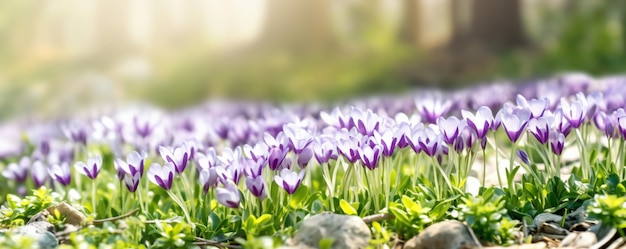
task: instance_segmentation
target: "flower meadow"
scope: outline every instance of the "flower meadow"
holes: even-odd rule
[[[64,240],[64,247],[156,248],[193,247],[242,248],[271,248],[281,245],[296,232],[301,222],[312,215],[327,212],[361,216],[371,227],[373,248],[387,248],[410,238],[435,222],[450,219],[464,220],[484,243],[515,244],[515,232],[539,213],[568,214],[581,207],[589,209],[589,216],[619,229],[626,228],[625,200],[626,190],[626,154],[624,146],[626,135],[626,77],[593,78],[582,74],[572,74],[517,84],[503,82],[479,85],[454,91],[427,89],[396,96],[375,96],[330,105],[318,104],[285,105],[262,103],[215,101],[183,110],[167,111],[145,106],[114,109],[45,121],[21,120],[4,124],[0,169],[5,180],[0,183],[1,190],[0,228],[22,226],[37,212],[60,202],[69,203],[87,216],[87,222]],[[3,247],[21,248],[33,242],[4,235],[0,242]],[[64,216],[54,213],[52,223],[61,231],[64,226]]]

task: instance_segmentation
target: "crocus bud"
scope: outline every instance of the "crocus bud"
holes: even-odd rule
[[[232,208],[239,208],[241,198],[240,193],[235,183],[229,180],[228,180],[223,183],[225,188],[220,187],[216,188],[216,198],[218,202],[227,207]]]

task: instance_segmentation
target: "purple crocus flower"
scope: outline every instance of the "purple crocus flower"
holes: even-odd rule
[[[228,137],[229,127],[229,122],[225,117],[221,117],[223,118],[216,119],[213,123],[211,127],[211,131],[218,137],[221,139],[225,139]]]
[[[197,169],[200,171],[203,169],[209,169],[215,167],[217,163],[217,155],[215,149],[212,147],[208,149],[207,150],[205,154],[199,153],[196,159],[197,164],[196,165]]]
[[[358,143],[355,138],[348,136],[346,137],[340,137],[338,140],[337,148],[340,153],[351,163],[355,163],[359,158],[358,147],[359,149]]]
[[[425,128],[422,126],[420,127],[416,127],[411,130],[410,134],[407,134],[406,139],[408,143],[415,153],[418,154],[423,150],[419,144],[420,135],[421,137]]]
[[[227,140],[234,146],[239,146],[248,143],[251,136],[258,127],[256,123],[252,120],[247,120],[242,118],[238,118],[231,121],[230,129]]]
[[[305,171],[303,170],[302,170],[298,173],[292,171],[286,168],[284,168],[281,170],[279,175],[275,175],[274,179],[277,184],[278,185],[285,189],[290,195],[294,193],[296,193],[295,192],[299,186],[304,176]]]
[[[348,128],[348,120],[339,108],[338,107],[334,109],[333,110],[330,114],[324,111],[320,112],[320,118],[329,125],[333,126],[337,128]]]
[[[84,146],[87,143],[88,125],[84,123],[76,121],[75,121],[73,122],[72,122],[62,126],[61,128],[64,134],[74,142]]]
[[[598,111],[606,110],[606,102],[602,93],[600,92],[595,92],[588,94],[590,95],[585,95],[582,91],[576,94],[577,99],[582,105],[584,109],[586,114],[582,119],[589,119],[593,118]]]
[[[31,161],[30,158],[26,157],[22,157],[19,163],[10,163],[7,167],[2,173],[3,176],[8,179],[12,179],[20,183],[22,183],[27,179],[28,175],[28,171],[31,165]]]
[[[563,112],[561,108],[557,108],[559,109],[556,109],[553,116],[554,118],[551,128],[555,129],[559,132],[563,134],[567,137],[571,131],[573,127],[572,126],[566,118],[564,117]]]
[[[549,106],[549,99],[545,98],[541,99],[532,99],[528,101],[525,97],[521,95],[517,95],[517,105],[525,109],[529,110],[531,114],[530,117],[533,118],[541,117]]]
[[[59,164],[63,162],[67,162],[68,163],[72,162],[72,161],[74,157],[74,150],[73,146],[69,143],[55,143],[51,144],[53,145],[50,152],[49,153],[46,158],[48,163],[51,165],[55,164]]]
[[[423,150],[427,155],[432,156],[436,155],[440,150],[442,146],[442,135],[438,133],[438,129],[436,125],[431,124],[426,128],[414,131],[414,133],[411,137],[410,143],[415,152],[418,153]]]
[[[554,130],[550,132],[550,142],[551,148],[554,154],[559,155],[561,155],[562,152],[564,147],[565,141],[565,135]]]
[[[361,161],[368,169],[372,170],[376,168],[381,154],[382,148],[380,145],[368,146],[370,145],[366,145],[361,148],[360,147],[359,153]]]
[[[273,147],[269,149],[268,158],[268,165],[270,169],[275,170],[281,165],[286,156],[288,152],[285,147],[285,149],[284,149],[277,147]]]
[[[517,110],[513,113],[509,113],[505,111],[502,111],[499,113],[500,119],[510,141],[514,143],[517,141],[522,134],[527,124],[530,117],[530,111],[521,109],[523,110]]]
[[[27,146],[24,140],[24,130],[18,122],[14,122],[6,123],[4,120],[0,126],[0,137],[2,138],[2,142],[0,144],[0,158],[3,159],[10,157],[15,157],[21,155],[25,150]],[[43,137],[35,138],[26,134],[33,145],[37,145],[44,141]]]
[[[565,118],[573,128],[578,128],[583,122],[586,115],[586,108],[581,101],[573,101],[570,105],[563,97],[561,100],[561,107],[563,115]]]
[[[219,203],[227,207],[235,209],[239,207],[241,199],[239,190],[234,182],[230,181],[223,182],[224,187],[216,187],[216,198]]]
[[[95,179],[99,173],[101,169],[102,165],[102,157],[100,156],[95,156],[97,157],[92,157],[88,159],[87,164],[86,164],[82,162],[78,162],[74,165],[77,171],[82,174],[85,175],[91,179]]]
[[[183,148],[187,151],[188,155],[188,160],[187,162],[194,160],[195,158],[196,149],[198,145],[196,141],[194,140],[188,140],[184,142],[183,142],[181,146]]]
[[[337,147],[332,142],[328,141],[322,141],[324,142],[319,142],[314,144],[313,148],[314,152],[314,155],[318,163],[321,164],[327,163],[331,158],[336,157],[334,158],[335,160],[337,156],[336,153]]]
[[[462,134],[461,136],[457,136],[457,138],[454,143],[453,145],[453,149],[458,153],[462,153],[463,149],[465,149],[465,144]]]
[[[69,185],[71,181],[71,174],[70,167],[69,163],[65,162],[60,163],[62,164],[56,164],[52,165],[52,167],[48,169],[50,176],[58,182],[65,186]]]
[[[133,173],[135,174],[124,174],[123,176],[123,180],[125,184],[125,185],[130,192],[134,193],[137,189],[139,185],[141,178],[141,174],[138,172]]]
[[[405,123],[399,123],[397,128],[398,128],[397,132],[396,132],[395,136],[398,137],[397,147],[400,148],[405,148],[409,146],[410,144],[410,138],[412,131],[411,127],[409,124]],[[423,126],[423,124],[419,122],[419,125]]]
[[[399,140],[397,135],[393,130],[389,129],[384,132],[383,133],[382,135],[376,131],[375,133],[374,131],[374,137],[377,142],[381,145],[382,149],[382,154],[389,157],[392,156],[396,148],[398,141]]]
[[[206,196],[210,187],[214,187],[217,186],[218,182],[218,176],[217,172],[215,168],[203,168],[200,170],[199,179],[200,183],[203,188],[203,192]]]
[[[257,160],[249,159],[245,160],[244,165],[244,172],[247,177],[254,177],[259,176],[262,174],[263,168],[267,165],[267,161],[262,158],[260,158]]]
[[[626,116],[620,116],[617,118],[618,124],[618,128],[620,132],[623,139],[626,139]]]
[[[139,173],[139,176],[142,177],[144,172],[144,159],[138,152],[134,151],[127,155],[126,161],[118,158],[113,162],[117,170],[118,177],[121,181],[125,178],[124,175],[127,174],[133,176],[137,173]]]
[[[241,146],[237,146],[233,148],[228,147],[224,148],[221,153],[217,158],[219,162],[223,165],[230,165],[232,162],[241,158],[244,158]]]
[[[265,187],[265,183],[263,179],[263,177],[259,176],[255,177],[247,177],[245,181],[246,186],[251,193],[262,200],[266,197]]]
[[[176,173],[181,174],[185,169],[190,159],[190,154],[188,149],[183,146],[180,146],[172,149],[171,147],[159,146],[159,152],[164,161],[172,163],[174,165]]]
[[[421,123],[421,116],[414,114],[409,117],[404,113],[402,112],[395,115],[394,119],[397,125],[404,124],[408,125],[410,127],[414,126]]]
[[[238,184],[241,178],[244,173],[244,168],[246,163],[243,158],[240,158],[233,161],[229,164],[223,165],[216,167],[216,171],[221,181],[230,180],[234,182],[236,184]]]
[[[446,119],[446,118],[441,117],[437,120],[437,124],[443,136],[443,139],[447,144],[452,145],[462,129],[463,129],[465,125],[462,121],[457,118],[453,116]]]
[[[265,133],[263,137],[265,143],[271,148],[278,148],[282,150],[286,150],[288,148],[289,144],[289,140],[283,132],[279,132],[275,137],[269,134],[270,133]]]
[[[616,128],[618,127],[618,121],[614,114],[607,115],[604,111],[599,111],[593,118],[595,126],[600,130],[604,132],[607,137],[612,138],[617,138],[620,132],[618,133]]]
[[[297,163],[300,168],[305,168],[308,164],[312,158],[314,153],[313,154],[313,149],[309,147],[308,147],[303,150],[297,156]]]
[[[462,148],[454,148],[457,149],[463,150],[461,149],[464,148],[471,149],[477,139],[478,139],[476,133],[468,126],[466,126],[461,132],[459,136],[457,137],[458,145],[455,142],[455,147],[458,146]],[[481,142],[482,149],[486,148],[485,147],[483,143]],[[486,140],[486,138],[484,138],[480,140]],[[463,140],[459,141],[459,139],[460,138]]]
[[[356,123],[356,127],[359,132],[363,135],[367,135],[369,136],[373,135],[373,132],[378,130],[380,126],[382,120],[381,119],[377,114],[373,113],[371,109],[368,109],[366,112],[359,117],[355,117],[357,118]]]
[[[269,148],[266,143],[262,142],[261,142],[254,144],[254,147],[248,144],[244,145],[243,147],[243,151],[246,156],[256,161],[256,160],[261,159],[266,160],[269,149]]]
[[[530,165],[530,160],[528,155],[524,150],[518,149],[516,153],[518,157],[524,163],[528,165]]]
[[[277,169],[277,171],[279,171],[283,169],[291,169],[293,164],[293,162],[290,157],[288,157],[284,159]]]
[[[289,146],[296,154],[300,154],[304,149],[310,145],[313,140],[313,138],[309,132],[305,129],[292,124],[288,124],[283,126],[283,131],[289,140],[290,141]]]
[[[448,100],[437,99],[431,98],[432,99],[427,99],[416,103],[418,110],[422,115],[427,122],[431,123],[435,123],[439,117],[443,116],[448,112],[452,105],[452,102]]]
[[[160,121],[159,116],[154,113],[143,115],[136,114],[138,115],[133,115],[132,122],[135,134],[144,139],[150,136],[153,132],[155,128]]]
[[[50,176],[48,172],[47,167],[40,161],[35,161],[32,166],[31,172],[31,176],[35,185],[36,188],[43,186]]]
[[[161,187],[166,190],[170,190],[172,186],[175,169],[174,163],[167,162],[162,166],[154,162],[150,167],[147,173],[148,179],[153,183]]]
[[[50,151],[50,140],[44,139],[39,143],[39,147],[38,150],[45,156],[49,155]]]
[[[540,118],[534,118],[529,120],[527,129],[540,143],[545,144],[548,140],[550,127],[547,119],[543,117],[538,117]]]
[[[436,155],[442,147],[442,138],[441,134],[437,133],[434,127],[430,126],[425,129],[424,129],[422,134],[419,138],[418,140],[419,144],[422,149],[427,155],[432,156]]]
[[[479,139],[481,139],[485,137],[490,128],[490,127],[494,126],[494,118],[491,109],[485,106],[480,106],[475,115],[468,111],[462,110],[462,117],[465,119],[468,126],[473,129]]]

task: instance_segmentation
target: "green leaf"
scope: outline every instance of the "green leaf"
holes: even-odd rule
[[[324,238],[320,240],[319,244],[319,248],[322,249],[328,249],[332,248],[332,246],[334,242],[334,238]]]
[[[420,205],[410,199],[408,196],[404,195],[403,195],[401,199],[402,203],[406,208],[408,210],[410,210],[421,211],[421,207],[418,206]]]
[[[607,187],[606,191],[607,191],[608,194],[616,194],[616,190],[617,186],[620,182],[620,178],[617,174],[613,173],[611,173],[607,178],[605,183]]]
[[[342,199],[341,199],[339,203],[340,207],[344,213],[344,214],[351,215],[357,215],[357,212],[355,208],[351,206],[348,202]]]
[[[619,196],[623,196],[626,195],[626,187],[625,189],[624,184],[621,183],[617,184],[617,185],[615,189],[615,194]]]
[[[314,202],[319,200],[322,195],[323,194],[319,191],[316,191],[312,193],[309,193],[307,198],[303,203],[303,207],[305,207],[308,211],[312,211],[313,209],[313,204]]]
[[[291,198],[289,202],[289,206],[293,208],[300,208],[304,207],[304,203],[308,196],[308,188],[304,185],[300,185],[296,191],[292,196],[291,194]]]
[[[443,218],[444,217],[451,206],[453,204],[450,202],[444,202],[438,204],[431,210],[430,215],[430,216],[433,221],[437,221]]]
[[[264,225],[266,222],[271,221],[272,217],[272,215],[268,214],[264,214],[262,215],[256,219],[255,225],[260,226]]]
[[[389,209],[391,213],[395,216],[395,220],[399,222],[404,223],[408,225],[410,225],[410,221],[408,216],[407,213],[394,205],[389,208]]]
[[[251,214],[251,215],[248,216],[244,224],[242,225],[244,225],[243,229],[248,232],[251,233],[254,231],[256,226],[257,220],[255,216]]]

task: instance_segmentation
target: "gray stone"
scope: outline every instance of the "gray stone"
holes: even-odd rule
[[[587,220],[587,216],[585,207],[579,207],[579,208],[574,211],[574,212],[567,214],[565,222],[564,221],[565,228],[569,229],[573,226],[584,222]]]
[[[476,240],[471,231],[470,228],[461,222],[454,220],[450,220],[433,224],[425,229],[417,236],[406,242],[403,248],[406,249],[449,249],[472,248],[479,248],[481,247],[480,243]]]
[[[619,237],[621,238],[618,238],[605,249],[626,249],[626,239],[623,237]],[[598,246],[594,248],[602,248]]]
[[[54,231],[54,225],[46,221],[36,221],[23,226],[19,227],[14,230],[14,234],[24,236],[31,238],[36,241],[40,249],[48,249],[55,248],[60,244],[53,233]]]
[[[311,217],[303,221],[301,226],[290,243],[297,248],[319,248],[319,242],[323,239],[333,239],[332,249],[358,249],[367,247],[371,238],[371,234],[368,226],[364,223],[360,217],[356,216],[341,215],[332,213],[322,213]]]
[[[595,233],[591,232],[581,232],[579,233],[571,233],[564,238],[561,242],[560,247],[586,248],[588,248],[597,243],[597,238]]]
[[[544,223],[552,223],[559,224],[563,218],[562,216],[550,213],[543,213],[536,215],[533,221],[533,225],[537,228],[541,227]]]
[[[87,219],[85,215],[73,206],[64,202],[62,202],[55,206],[54,206],[47,208],[47,210],[50,214],[54,214],[55,210],[65,217],[65,223],[67,224],[71,224],[76,226],[80,226],[85,225]]]
[[[592,248],[596,249],[601,248],[619,248],[615,241],[615,239],[620,237],[616,228],[611,226],[605,226],[601,224],[603,223],[598,223],[590,228],[589,231],[594,233],[598,239],[598,241]]]
[[[541,242],[537,243],[529,244],[513,245],[505,247],[496,246],[494,247],[485,247],[482,249],[545,249],[549,248],[547,244],[544,242]]]

